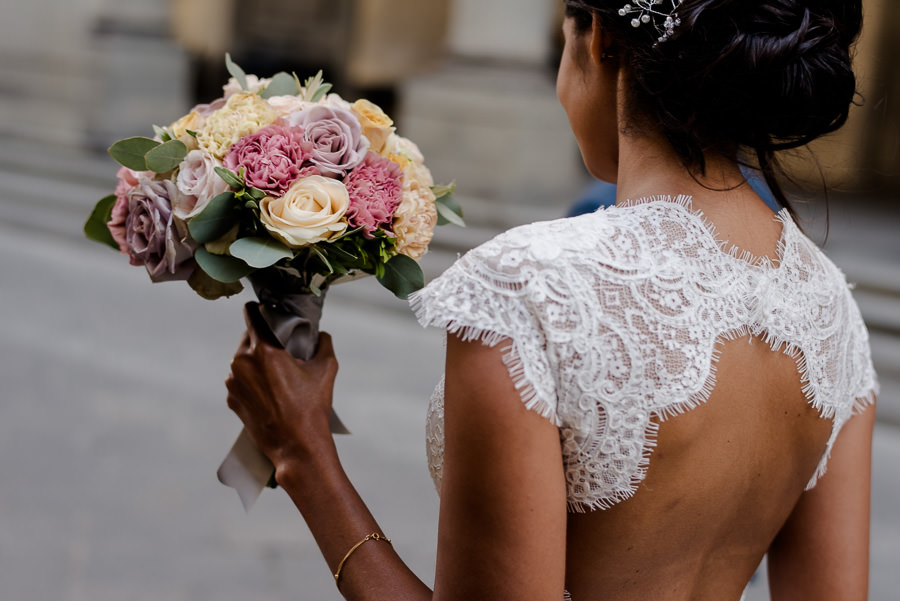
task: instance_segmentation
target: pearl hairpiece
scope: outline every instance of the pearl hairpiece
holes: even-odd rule
[[[628,3],[617,12],[621,16],[635,15],[631,21],[631,25],[636,28],[651,22],[659,34],[658,43],[666,41],[674,32],[676,27],[682,24],[677,12],[684,0],[667,0],[673,8],[667,13],[657,8],[664,3],[664,0],[634,0],[634,4]]]

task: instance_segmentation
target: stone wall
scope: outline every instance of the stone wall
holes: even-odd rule
[[[104,147],[113,139],[137,133],[149,133],[148,124],[173,119],[186,109],[187,64],[183,53],[173,43],[168,33],[168,0],[5,0],[5,17],[0,23],[0,135],[25,138],[61,145]]]

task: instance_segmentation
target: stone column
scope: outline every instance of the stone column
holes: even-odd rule
[[[90,57],[87,44],[90,24],[93,14],[91,0],[31,0],[9,3],[7,14],[0,21],[0,78],[4,83],[0,91],[0,133],[19,138],[48,141],[58,144],[76,145],[82,142],[83,107],[87,105],[90,94]]]
[[[95,80],[93,95],[88,111],[86,141],[91,146],[102,150],[117,139],[136,135],[153,136],[152,124],[166,126],[190,109],[189,86],[189,65],[186,53],[177,46],[170,32],[170,0],[104,0],[91,28],[90,46],[93,52],[93,72]]]
[[[477,232],[479,227],[499,229],[539,219],[562,216],[585,184],[586,177],[568,121],[555,96],[554,42],[558,31],[558,0],[456,0],[452,3],[447,59],[435,73],[405,82],[400,91],[399,131],[419,144],[438,182],[457,181],[457,197],[466,212],[467,221]],[[438,234],[443,239],[485,236],[457,231]]]

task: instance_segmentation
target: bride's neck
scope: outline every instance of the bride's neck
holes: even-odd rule
[[[659,136],[647,136],[631,133],[619,133],[619,159],[617,177],[617,204],[642,198],[664,195],[687,195],[693,197],[695,206],[712,202],[717,204],[723,201],[735,202],[744,197],[755,196],[746,181],[736,161],[713,154],[707,155],[704,174],[689,172],[667,140]]]

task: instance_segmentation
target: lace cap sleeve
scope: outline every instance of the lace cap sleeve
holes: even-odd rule
[[[556,383],[540,314],[546,284],[537,287],[534,280],[547,278],[547,270],[539,268],[554,252],[552,242],[545,248],[543,244],[529,238],[527,225],[505,233],[467,253],[445,272],[411,297],[410,304],[420,323],[425,327],[439,327],[466,340],[478,340],[491,347],[508,340],[503,359],[525,406],[558,425]]]

